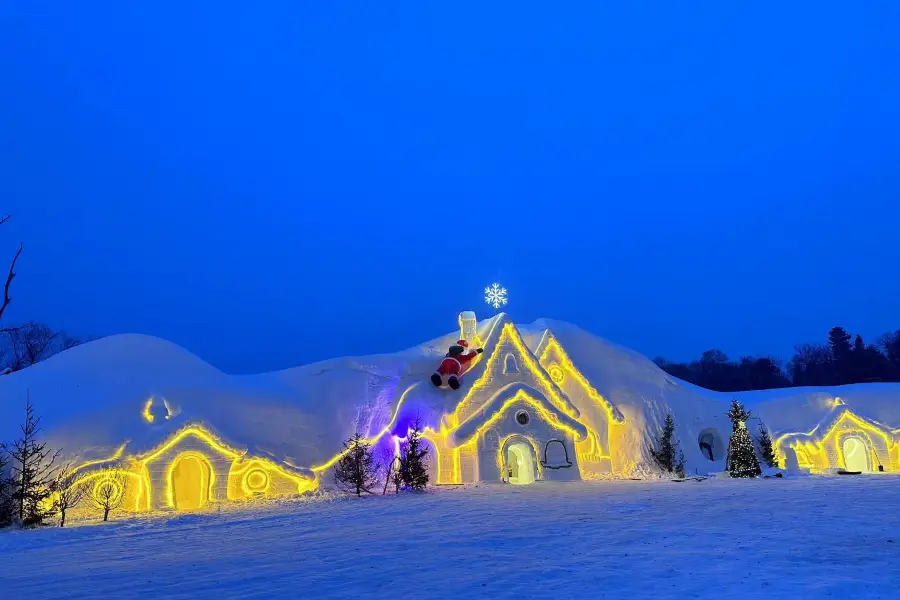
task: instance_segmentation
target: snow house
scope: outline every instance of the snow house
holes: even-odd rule
[[[865,473],[900,472],[900,384],[861,384],[831,388],[798,388],[726,394],[704,390],[670,376],[645,357],[565,323],[544,319],[518,326],[503,312],[479,323],[473,312],[462,312],[452,333],[394,354],[339,358],[271,373],[235,376],[226,374],[172,343],[145,335],[116,335],[78,346],[24,370],[0,377],[0,439],[14,439],[27,395],[41,417],[47,443],[62,451],[61,459],[77,466],[78,480],[90,496],[112,492],[128,511],[201,510],[222,501],[244,501],[302,494],[332,485],[332,467],[341,456],[344,441],[358,431],[373,445],[377,460],[391,460],[416,418],[424,428],[431,485],[454,485],[480,482],[515,485],[642,476],[655,471],[649,451],[667,415],[672,413],[688,473],[723,472],[731,426],[726,414],[731,397],[739,397],[753,413],[751,431],[763,422],[772,434],[782,466],[813,473],[841,471]],[[429,378],[459,338],[482,351],[462,374],[459,389],[434,386]]]

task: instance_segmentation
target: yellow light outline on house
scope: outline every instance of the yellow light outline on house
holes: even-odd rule
[[[847,408],[825,429],[821,433],[817,433],[822,426],[821,422],[808,433],[798,432],[785,433],[777,437],[774,444],[777,456],[782,461],[786,460],[786,448],[803,451],[806,465],[799,465],[818,473],[821,469],[810,456],[812,449],[812,454],[827,457],[828,453],[826,445],[826,440],[845,420],[849,421],[865,434],[876,434],[884,440],[888,455],[886,464],[878,456],[873,444],[868,440],[867,449],[874,468],[876,459],[887,471],[892,471],[890,462],[892,453],[897,445],[892,431],[876,422],[864,419]],[[852,434],[859,435],[851,430],[843,434],[834,436],[835,455],[840,463],[846,463],[840,443],[841,438]],[[843,402],[834,402],[833,407],[844,406]],[[800,455],[797,451],[798,466],[800,463]],[[827,415],[822,422],[830,420]]]
[[[254,467],[245,474],[242,479],[242,486],[244,490],[248,495],[256,493],[266,493],[269,486],[270,480],[269,476],[262,468]],[[258,477],[254,482],[254,476],[258,476]]]
[[[151,411],[152,406],[153,402],[153,397],[147,400],[142,411],[142,415],[145,421],[152,424],[154,422],[155,418]]]
[[[441,453],[435,440],[440,441],[445,448],[449,449],[452,472],[452,483],[461,482],[461,467],[459,463],[459,456],[461,451],[475,444],[484,431],[494,425],[514,403],[523,402],[535,408],[547,424],[571,435],[575,444],[582,434],[559,420],[557,415],[549,412],[544,406],[525,391],[520,389],[511,397],[506,400],[503,404],[462,443],[457,446],[451,444],[449,439],[459,428],[477,415],[477,412],[461,424],[450,427],[441,427],[440,432],[427,427],[422,437],[431,441],[438,459],[437,467],[440,474]],[[509,439],[509,435],[522,435],[534,445],[535,442],[523,434],[509,434],[503,440]],[[589,435],[592,429],[573,418],[583,426]],[[502,443],[498,448],[498,455],[502,453]],[[536,450],[536,456],[539,456],[539,450]],[[541,474],[542,470],[538,467]]]
[[[152,484],[147,466],[174,447],[187,436],[194,436],[206,443],[208,447],[232,461],[228,473],[235,469],[242,470],[237,464],[246,457],[246,451],[240,451],[228,445],[202,426],[198,425],[190,425],[177,433],[158,447],[145,454],[130,459],[130,468],[120,467],[111,469],[137,479],[138,483],[134,511],[150,510],[152,505],[150,495]],[[260,457],[248,458],[248,463],[265,472],[271,482],[273,472],[295,483],[298,495],[318,488],[318,479],[293,473],[268,459]],[[209,457],[199,450],[187,450],[177,454],[168,464],[165,473],[165,488],[164,498],[168,506],[174,506],[171,471],[180,459],[194,454],[203,460],[209,469],[209,491],[207,502],[216,500],[215,490],[216,472]],[[127,445],[126,441],[110,458],[88,461],[76,467],[73,473],[89,467],[120,460]],[[98,478],[105,477],[107,470],[98,470],[87,473],[76,480],[74,485],[81,485]],[[227,492],[228,499],[238,499]],[[265,496],[269,497],[268,486]],[[260,494],[254,493],[247,496]]]
[[[464,442],[460,446],[468,444],[470,439],[475,439],[501,419],[514,403],[522,402],[536,409],[546,422],[554,427],[570,434],[575,441],[587,436],[559,420],[557,415],[548,411],[543,405],[524,390],[520,389],[511,397],[504,401],[500,408],[492,412],[491,416],[477,428],[475,432]],[[477,417],[479,413],[474,413],[467,420],[455,427],[442,431],[445,441],[449,442],[449,437],[469,421]],[[590,429],[585,426],[586,431]]]
[[[199,508],[202,509],[208,504],[215,501],[215,484],[216,478],[215,469],[208,457],[198,451],[193,450],[189,450],[178,454],[169,464],[166,470],[166,492],[165,496],[168,507],[175,508],[175,497],[174,490],[175,486],[174,475],[174,469],[182,460],[189,459],[199,460],[206,468],[205,474],[208,478],[207,486],[203,486],[203,480],[204,474],[201,475],[200,485],[201,489],[206,487],[207,495]]]
[[[504,451],[504,445],[512,438],[517,436],[526,440],[530,445],[534,453],[534,463],[537,473],[536,480],[543,480],[544,476],[543,466],[540,459],[540,448],[536,441],[529,436],[519,433],[513,433],[505,436],[499,443],[498,447],[497,460],[500,476],[502,481],[506,473],[504,470],[504,464],[509,460]]]
[[[401,406],[410,392],[421,384],[421,381],[411,385],[404,391],[399,400],[389,423],[376,434],[368,438],[363,438],[362,442],[370,445],[374,445],[385,435],[389,433],[395,424],[399,414]],[[310,468],[313,472],[318,473],[326,470],[331,467],[341,459],[351,449],[344,449],[322,464]]]
[[[556,351],[561,361],[551,363],[551,365],[558,365],[569,375],[573,377],[585,390],[590,398],[603,408],[612,422],[618,424],[624,424],[626,421],[623,415],[601,394],[595,389],[581,372],[574,364],[569,356],[552,333],[548,329],[546,345],[539,360],[542,365],[547,362],[551,351]]]
[[[572,418],[577,418],[577,412],[558,394],[556,385],[536,360],[525,344],[515,325],[510,322],[504,322],[497,341],[493,345],[494,350],[489,357],[483,371],[480,376],[471,386],[466,395],[453,412],[449,415],[448,420],[452,426],[458,426],[460,415],[468,409],[474,395],[487,386],[490,381],[490,374],[497,361],[502,358],[496,349],[508,338],[516,349],[528,369],[538,382],[545,389],[541,390],[550,402],[561,412]],[[503,321],[502,314],[487,337],[489,341],[493,337],[495,328]],[[471,370],[483,359],[479,357],[474,361]]]
[[[125,442],[115,451],[113,455],[108,458],[94,460],[88,461],[77,466],[72,469],[72,472],[75,473],[85,468],[118,460],[122,457],[124,450],[128,443],[129,442]]]
[[[452,449],[450,457],[442,457],[435,440],[447,443],[450,434],[460,427],[460,414],[471,404],[473,395],[488,385],[491,370],[502,355],[495,350],[508,338],[521,357],[522,361],[540,385],[548,402],[556,409],[585,427],[592,446],[589,454],[597,452],[597,458],[610,458],[602,454],[594,430],[578,418],[577,410],[561,396],[557,385],[525,344],[516,326],[501,313],[492,326],[488,340],[494,337],[498,324],[502,327],[484,370],[452,412],[446,416],[439,431],[427,427],[422,436],[433,442],[438,469],[442,460],[451,459],[453,468],[453,478],[458,481],[460,476],[459,450],[468,443]],[[245,457],[247,451],[240,451],[226,444],[200,425],[192,425],[183,429],[159,447],[142,456],[133,458],[133,465],[140,472],[125,471],[140,479],[143,489],[139,495],[146,493],[149,501],[151,483],[147,466],[176,445],[188,435],[196,436],[217,452],[232,460],[232,469],[238,469],[237,464],[241,459],[248,458],[252,462],[258,462],[269,477],[269,487],[273,471],[297,483],[299,493],[316,489],[318,485],[318,475],[333,466],[348,450],[342,450],[323,463],[309,468],[315,475],[311,477],[303,477],[290,472],[273,462],[262,457]],[[548,411],[522,389],[512,396],[472,435],[473,443],[484,430],[495,423],[514,402],[523,401],[535,408],[549,424],[570,434],[577,443],[580,433],[559,421],[556,415]],[[593,388],[571,361],[559,343],[551,336],[543,356],[548,354],[551,347],[557,350],[563,360],[563,368],[585,388],[589,395],[605,409],[614,423],[624,423],[624,417],[617,415],[608,401]],[[395,426],[401,408],[409,393],[421,383],[417,381],[403,392],[388,424],[373,436],[364,439],[365,443],[375,444]],[[126,441],[111,458],[83,463],[78,469],[119,459],[124,451]],[[206,456],[197,452],[207,463],[210,469],[210,481],[209,501],[214,499],[215,470]],[[152,398],[145,404],[143,413],[145,420],[152,421]],[[184,454],[194,451],[186,451],[174,457],[168,467],[169,471]],[[171,484],[167,484],[166,497],[171,506],[173,502]],[[483,360],[480,355],[472,363],[471,370]],[[252,492],[242,481],[242,491],[248,495]],[[226,486],[230,492],[226,495],[231,499],[230,486]]]
[[[228,458],[233,460],[245,454],[227,445],[216,437],[210,432],[204,428],[198,425],[191,425],[181,430],[161,446],[148,454],[137,459],[140,462],[146,464],[151,462],[163,454],[176,445],[185,437],[192,435],[198,437],[213,449]]]
[[[137,490],[135,494],[135,501],[134,512],[141,511],[141,501],[146,499],[146,507],[150,506],[149,489],[145,485],[144,478],[139,474],[124,468],[114,468],[109,470],[105,469],[91,472],[77,478],[73,483],[73,487],[84,485],[93,480],[98,480],[92,489],[90,497],[94,497],[98,485],[109,478],[109,475],[123,475],[127,478],[133,478],[137,480]]]

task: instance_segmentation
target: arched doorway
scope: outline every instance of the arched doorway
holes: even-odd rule
[[[716,461],[722,458],[725,453],[725,446],[721,436],[716,428],[707,428],[700,432],[698,439],[698,445],[702,455],[709,461]]]
[[[864,440],[856,436],[848,436],[843,440],[841,448],[842,448],[845,470],[855,472],[870,472],[868,447]]]
[[[534,483],[536,476],[536,463],[533,446],[526,440],[522,439],[515,439],[505,445],[505,452],[504,461],[506,469],[506,475],[509,483],[516,485],[525,485]]]
[[[180,511],[201,509],[210,501],[210,481],[212,469],[208,461],[203,455],[193,452],[188,452],[177,457],[170,468],[169,488],[173,507]]]

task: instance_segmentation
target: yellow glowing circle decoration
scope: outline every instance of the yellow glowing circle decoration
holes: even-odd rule
[[[100,479],[93,488],[92,495],[95,500],[102,505],[108,503],[113,505],[118,504],[124,492],[122,484],[115,479]]]
[[[253,492],[265,492],[269,482],[269,476],[264,470],[257,468],[249,471],[245,477],[247,489]]]
[[[557,384],[561,384],[564,380],[565,376],[563,369],[558,365],[554,364],[548,368],[548,373],[553,381]]]

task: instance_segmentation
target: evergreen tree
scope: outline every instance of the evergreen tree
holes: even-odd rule
[[[726,464],[726,469],[732,477],[755,477],[761,475],[761,470],[749,432],[746,426],[746,421],[752,416],[737,399],[733,399],[727,415],[732,423],[733,431],[730,439]]]
[[[851,335],[841,327],[834,327],[829,331],[828,344],[834,363],[835,384],[839,385],[851,383],[853,378],[853,365],[852,348],[850,342]]]
[[[414,491],[424,490],[428,482],[427,464],[425,460],[429,450],[422,444],[420,419],[417,417],[408,433],[406,443],[403,444],[399,470],[404,484]]]
[[[884,351],[884,355],[889,366],[888,373],[888,379],[893,381],[900,380],[900,330],[883,335],[879,340],[879,344]]]
[[[662,431],[656,438],[654,447],[650,449],[651,455],[656,463],[662,471],[669,473],[675,473],[680,477],[684,477],[684,471],[685,461],[683,453],[679,448],[679,443],[674,437],[675,428],[674,419],[671,414],[667,414]]]
[[[368,444],[360,433],[356,434],[344,442],[344,452],[334,467],[334,481],[346,491],[353,492],[360,496],[362,491],[372,494],[371,489],[377,482],[377,476],[379,468],[376,464],[370,444]]]
[[[857,333],[852,349],[851,356],[852,370],[850,383],[857,383],[866,381],[870,377],[869,358],[865,344],[861,335]]]
[[[9,463],[4,453],[0,450],[0,528],[8,526],[13,522],[14,514],[12,495],[12,484],[11,480],[8,476],[7,468]]]
[[[769,467],[779,467],[778,460],[774,449],[772,440],[766,427],[760,422],[759,433],[757,440],[759,451],[763,464]]]
[[[26,400],[26,410],[25,421],[21,426],[21,437],[11,444],[2,444],[2,448],[11,458],[12,499],[14,504],[14,515],[23,526],[31,526],[40,525],[54,513],[52,504],[49,500],[52,494],[53,474],[53,465],[60,451],[53,453],[48,449],[45,442],[38,442],[40,417],[36,417],[29,395]]]

